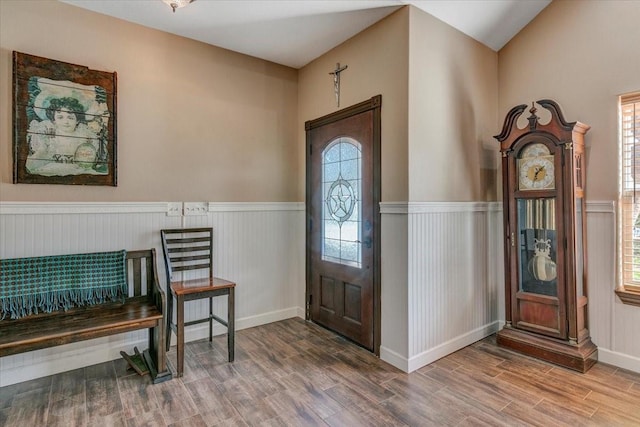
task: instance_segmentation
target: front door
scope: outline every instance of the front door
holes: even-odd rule
[[[380,337],[380,290],[379,247],[380,237],[379,214],[380,186],[380,119],[381,95],[367,101],[312,121],[306,122],[307,156],[307,319],[333,330],[378,354]]]

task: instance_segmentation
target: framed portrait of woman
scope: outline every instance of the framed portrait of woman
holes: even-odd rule
[[[53,60],[13,51],[13,183],[94,185],[117,186],[116,104],[117,76],[115,72],[96,71],[83,66]]]

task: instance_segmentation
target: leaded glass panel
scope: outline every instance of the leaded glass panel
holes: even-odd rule
[[[340,137],[331,142],[322,153],[322,181],[323,195],[322,260],[357,267],[361,266],[362,247],[361,238],[362,234],[361,207],[361,151],[360,144],[352,138]]]

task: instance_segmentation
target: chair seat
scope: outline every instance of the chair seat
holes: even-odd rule
[[[179,281],[172,281],[170,286],[173,294],[177,296],[180,295],[195,294],[213,291],[221,289],[226,289],[233,288],[237,285],[235,283],[221,278],[213,277],[215,278],[202,278]]]

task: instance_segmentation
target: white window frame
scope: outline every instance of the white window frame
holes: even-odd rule
[[[620,96],[619,106],[620,174],[619,182],[620,238],[619,282],[616,292],[624,303],[640,306],[640,92]]]

